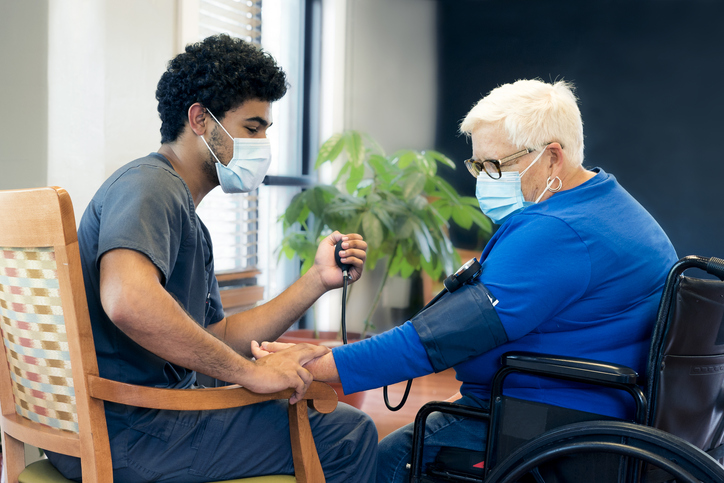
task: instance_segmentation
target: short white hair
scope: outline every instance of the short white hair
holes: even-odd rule
[[[484,123],[501,125],[507,135],[510,142],[519,148],[538,149],[550,142],[559,142],[570,159],[578,164],[583,163],[583,124],[572,84],[562,80],[551,84],[536,79],[534,80],[521,80],[495,88],[472,108],[461,123],[460,129],[462,133],[469,135],[479,126]]]

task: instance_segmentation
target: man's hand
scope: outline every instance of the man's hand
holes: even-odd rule
[[[312,375],[314,380],[325,382],[340,382],[340,380],[332,352],[328,350],[319,356],[311,359],[302,366]],[[255,340],[251,344],[251,349],[252,353],[257,360],[262,360],[268,356],[273,355],[297,346],[293,344],[274,342],[263,342],[260,346]]]
[[[343,240],[340,256],[343,263],[351,265],[349,272],[350,279],[353,283],[361,277],[366,257],[367,244],[359,234],[353,234],[343,235],[336,231],[321,242],[316,253],[312,270],[316,271],[322,283],[327,290],[343,286],[343,277],[342,272],[336,263],[334,257],[335,245],[339,240]]]
[[[327,347],[308,344],[283,344],[287,347],[266,352],[259,358],[255,352],[256,361],[254,375],[251,381],[246,383],[245,387],[257,393],[271,393],[290,388],[296,390],[289,401],[291,405],[302,399],[314,378],[312,374],[302,366],[313,360],[331,351]],[[252,350],[254,354],[254,346],[259,347],[256,342],[252,342]]]

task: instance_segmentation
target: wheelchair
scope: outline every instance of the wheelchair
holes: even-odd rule
[[[589,483],[633,482],[657,483],[671,481],[724,483],[724,306],[724,259],[689,256],[678,261],[668,273],[652,335],[645,378],[626,366],[583,359],[531,353],[506,353],[492,384],[490,410],[432,401],[421,408],[415,418],[410,473],[410,483],[455,482],[509,483],[518,481],[540,483],[584,482]],[[618,389],[629,394],[635,406],[635,417],[629,421],[509,397],[504,394],[504,379],[515,372]],[[489,421],[485,453],[442,447],[434,462],[422,467],[426,418],[435,411]],[[683,272],[692,268],[703,270],[721,280],[687,277]]]

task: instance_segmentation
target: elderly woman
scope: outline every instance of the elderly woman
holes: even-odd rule
[[[583,166],[583,132],[581,116],[571,86],[563,81],[550,84],[535,80],[523,80],[494,89],[467,113],[460,130],[472,137],[473,157],[464,163],[476,181],[476,193],[481,210],[500,226],[481,255],[482,272],[475,282],[441,298],[439,302],[401,326],[362,342],[338,348],[308,366],[318,380],[340,380],[347,394],[454,367],[462,384],[460,404],[482,407],[488,406],[491,382],[503,352],[519,350],[583,357],[619,363],[643,372],[648,343],[666,273],[677,258],[670,241],[650,214],[620,186],[614,177],[598,167],[587,171]],[[506,381],[507,395],[617,417],[627,416],[627,396],[605,390],[519,376]],[[425,448],[445,445],[481,450],[485,426],[455,416],[435,414],[428,419]],[[407,425],[380,442],[377,481],[407,482],[412,429]]]

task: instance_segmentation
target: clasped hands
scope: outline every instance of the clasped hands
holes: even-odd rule
[[[251,353],[260,365],[271,358],[267,357],[273,355],[277,357],[284,354],[292,355],[298,352],[301,357],[297,358],[299,367],[297,372],[304,382],[304,387],[301,393],[297,389],[290,400],[291,405],[301,399],[313,380],[325,382],[340,382],[338,373],[331,350],[327,347],[304,343],[298,344],[275,342],[264,342],[260,344],[256,341],[251,341]]]

